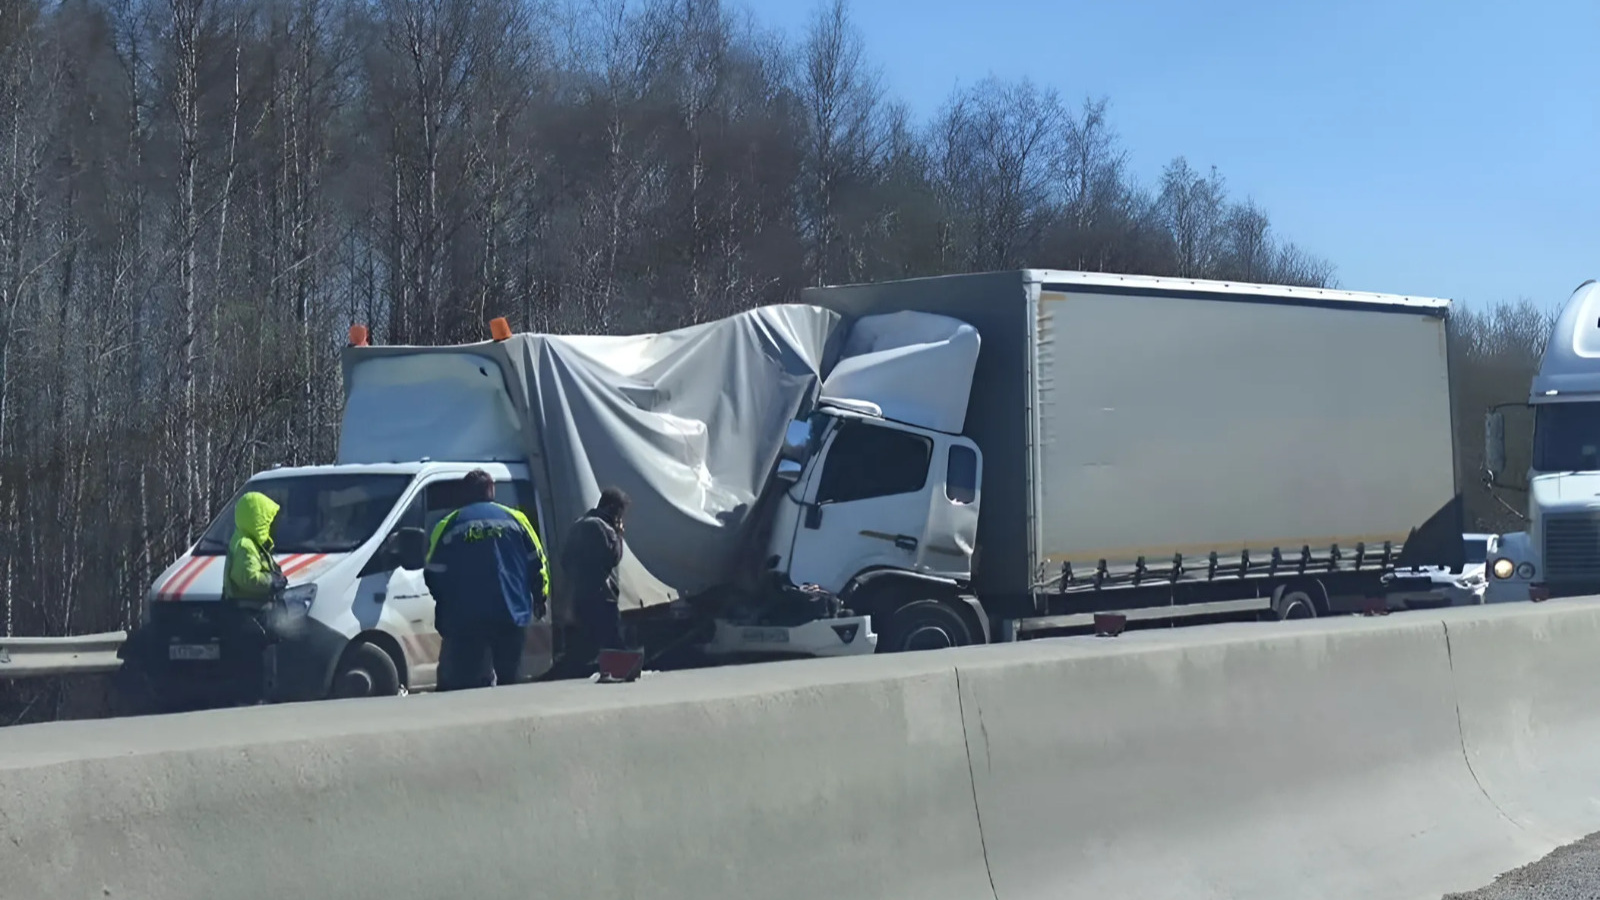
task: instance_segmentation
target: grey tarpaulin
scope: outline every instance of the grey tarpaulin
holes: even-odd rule
[[[554,553],[567,526],[593,504],[602,485],[617,484],[634,500],[627,535],[630,553],[621,570],[625,605],[653,605],[715,586],[726,577],[745,530],[746,516],[778,458],[788,422],[815,398],[839,315],[815,306],[783,305],[762,308],[710,323],[654,335],[610,337],[517,334],[503,342],[447,347],[348,347],[344,358],[346,403],[338,461],[370,463],[421,459],[468,461],[529,459],[543,495],[542,528]]]

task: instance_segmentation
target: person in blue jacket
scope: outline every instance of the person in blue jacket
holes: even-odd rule
[[[494,479],[484,470],[473,470],[464,477],[465,496],[478,499],[442,518],[431,535],[424,578],[435,601],[435,622],[441,641],[437,688],[444,691],[490,686],[489,671],[500,686],[517,682],[529,623],[544,615],[548,598],[548,565],[540,538],[524,513],[494,502]]]

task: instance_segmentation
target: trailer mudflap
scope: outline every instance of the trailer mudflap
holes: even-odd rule
[[[1402,546],[1395,564],[1397,569],[1404,569],[1439,566],[1459,575],[1466,567],[1465,544],[1462,538],[1465,528],[1464,497],[1458,492],[1453,498],[1418,528],[1413,529]]]

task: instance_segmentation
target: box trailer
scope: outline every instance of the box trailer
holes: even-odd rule
[[[1462,570],[1461,507],[1453,447],[1445,300],[1320,289],[1044,270],[1022,270],[807,290],[802,299],[854,317],[909,309],[971,322],[983,339],[964,430],[983,453],[982,510],[970,589],[990,617],[1021,633],[1085,625],[1094,611],[1119,610],[1134,620],[1258,612],[1286,618],[1348,609],[1401,588],[1396,570],[1431,565]]]

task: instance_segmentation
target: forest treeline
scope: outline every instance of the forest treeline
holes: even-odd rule
[[[1279,236],[1258,204],[1231,195],[1221,174],[1177,157],[1147,186],[1132,174],[1105,100],[1069,98],[1031,81],[987,80],[955,90],[934,114],[918,119],[886,88],[841,0],[822,0],[803,34],[780,35],[732,2],[685,0],[3,0],[0,20],[0,634],[55,634],[125,628],[151,580],[249,473],[272,464],[326,461],[333,452],[341,392],[336,352],[351,321],[369,323],[378,342],[478,340],[489,317],[505,314],[523,331],[615,332],[673,327],[796,296],[802,286],[1022,266],[1331,285],[1334,267]],[[1522,392],[1543,335],[1542,312],[1526,304],[1457,317],[1463,468],[1469,482],[1483,405]],[[1475,513],[1495,507],[1475,493]]]

